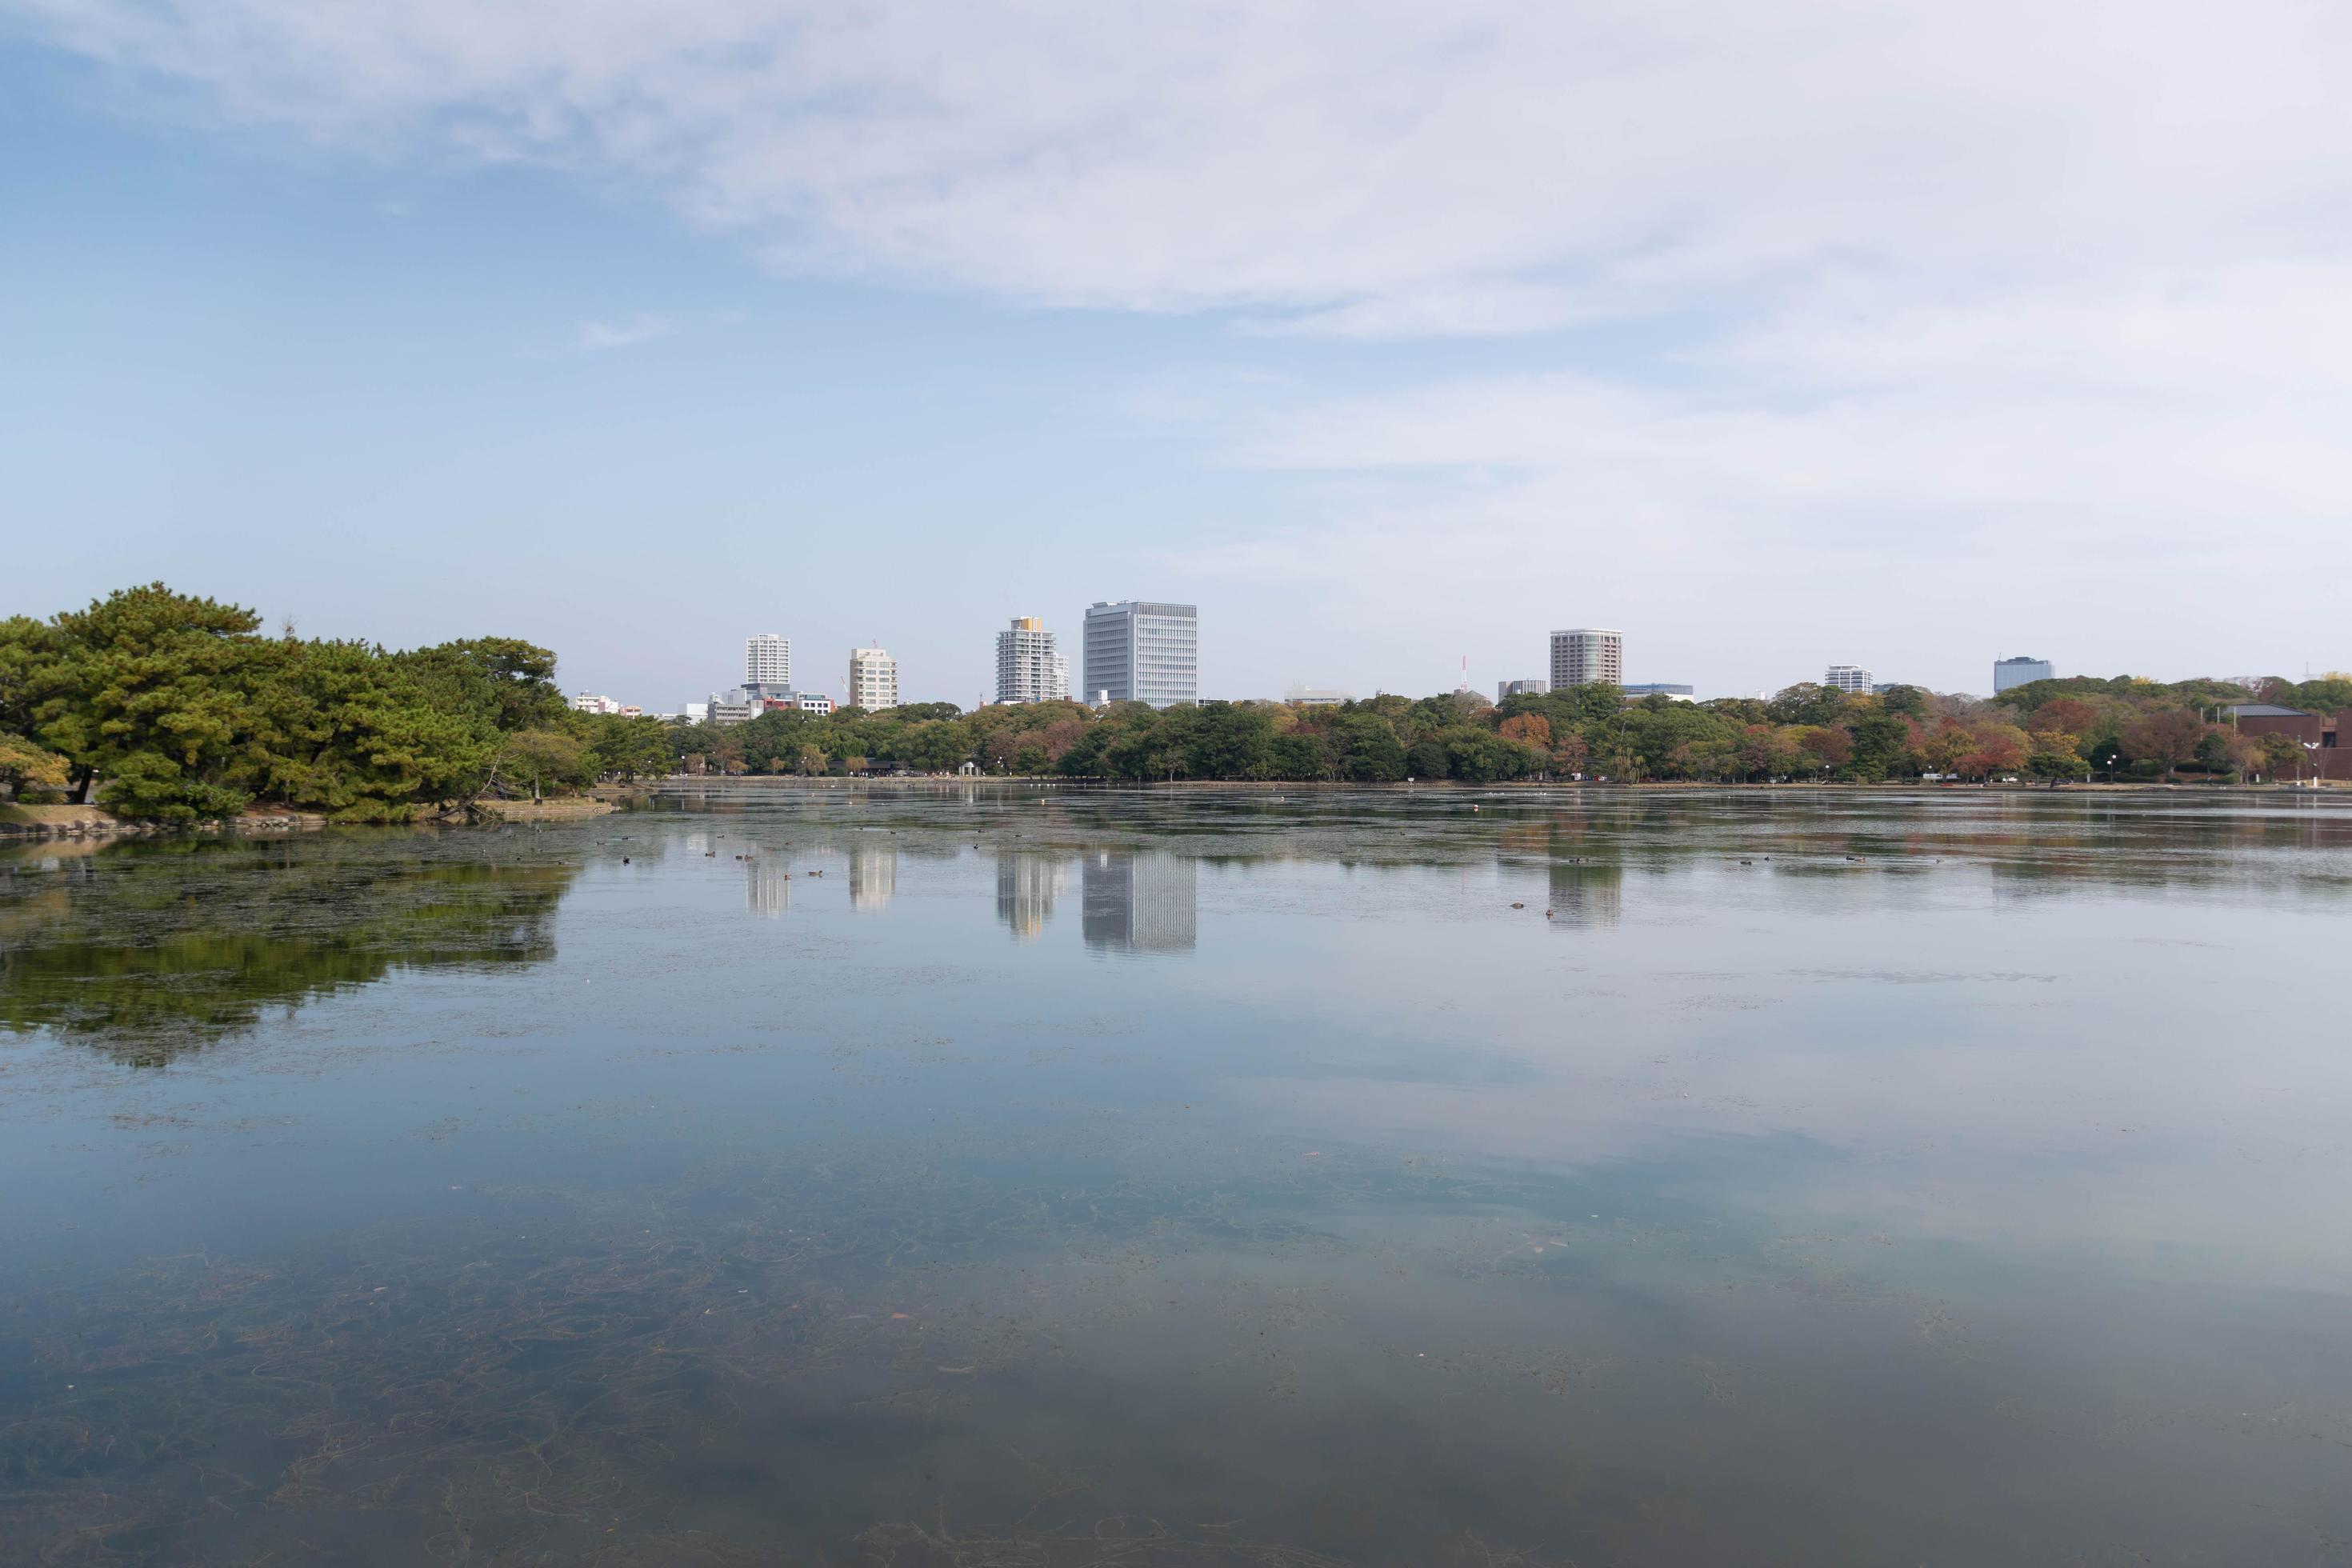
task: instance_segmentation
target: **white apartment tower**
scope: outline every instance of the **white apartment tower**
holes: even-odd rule
[[[1013,617],[1006,630],[997,634],[997,661],[996,700],[1001,703],[1031,703],[1068,699],[1069,689],[1066,658],[1056,651],[1055,633],[1045,630],[1040,616]]]
[[[1550,634],[1550,689],[1557,691],[1569,687],[1589,684],[1622,685],[1622,634],[1619,630],[1596,628],[1557,629]]]
[[[779,634],[763,633],[747,638],[746,678],[748,683],[778,693],[789,690],[791,686],[790,642]]]
[[[1851,665],[1833,664],[1827,667],[1822,683],[1825,687],[1849,693],[1868,693],[1873,688],[1873,673],[1868,668]]]
[[[870,712],[898,706],[899,700],[897,661],[877,645],[853,650],[849,658],[847,703]]]

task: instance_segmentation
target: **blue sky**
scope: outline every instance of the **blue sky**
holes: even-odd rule
[[[565,685],[667,709],[734,678],[745,633],[785,632],[802,684],[838,691],[849,647],[877,639],[900,656],[908,695],[972,702],[988,682],[993,629],[1031,612],[1070,638],[1094,598],[1197,600],[1207,693],[1268,696],[1295,682],[1418,692],[1541,672],[1549,626],[1623,626],[1631,677],[1753,692],[1850,661],[1945,689],[1983,689],[1995,655],[2028,651],[2086,673],[2231,674],[2352,664],[2322,584],[2352,566],[2352,286],[2348,26],[2336,9],[2274,0],[2216,19],[2192,5],[1895,9],[1833,3],[1529,6],[926,5],[396,0],[347,14],[280,0],[0,0],[1,611],[46,613],[147,578],[241,601],[304,630],[406,645],[495,631],[554,646]]]

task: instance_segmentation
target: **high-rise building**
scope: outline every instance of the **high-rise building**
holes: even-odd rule
[[[2051,661],[2022,656],[2015,656],[1998,660],[1993,667],[1995,694],[2018,686],[2055,678]]]
[[[1871,690],[1874,681],[1872,672],[1864,667],[1843,664],[1833,664],[1827,667],[1822,682],[1824,687],[1850,693],[1865,693]]]
[[[1521,679],[1498,682],[1496,700],[1498,704],[1517,695],[1545,695],[1550,689],[1549,681],[1539,679]]]
[[[853,649],[849,659],[847,703],[871,712],[898,706],[899,701],[897,660],[877,646]]]
[[[746,679],[751,686],[782,694],[791,688],[790,645],[789,640],[775,633],[763,633],[747,638]]]
[[[1084,700],[1090,703],[1131,700],[1160,707],[1198,700],[1198,618],[1196,606],[1164,602],[1097,602],[1086,613],[1084,637]]]
[[[1040,616],[1013,617],[1007,629],[997,634],[997,701],[1001,703],[1031,703],[1068,699],[1069,693],[1066,658],[1056,651],[1056,635],[1045,629]]]
[[[1622,633],[1617,630],[1596,628],[1575,628],[1550,633],[1550,686],[1553,690],[1585,684],[1622,685]]]

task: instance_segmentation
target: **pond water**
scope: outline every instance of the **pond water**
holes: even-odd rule
[[[982,1564],[2322,1563],[2352,1562],[2352,1057],[2344,1021],[2352,814],[2322,801],[2180,794],[1176,792],[718,785],[577,826],[15,849],[0,868],[0,1562]]]

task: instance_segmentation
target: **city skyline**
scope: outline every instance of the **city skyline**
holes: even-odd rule
[[[1069,610],[1133,587],[1214,609],[1201,690],[1442,689],[1535,676],[1523,631],[1571,610],[1636,637],[1633,676],[1753,691],[1850,655],[1939,690],[1979,690],[1990,647],[2060,647],[2064,668],[2164,678],[2341,665],[2325,616],[2210,615],[2274,593],[2284,562],[2325,575],[2347,563],[2352,239],[2343,220],[2352,44],[2327,8],[2251,0],[2218,35],[2180,6],[2141,13],[2123,30],[2005,1],[1906,18],[1799,0],[1794,17],[1705,0],[1696,17],[1507,6],[1459,31],[1435,12],[1309,5],[1268,37],[1240,14],[1179,11],[1073,33],[1045,14],[983,5],[844,47],[792,4],[574,16],[564,28],[517,29],[478,9],[384,0],[365,26],[277,0],[233,0],[234,26],[182,5],[20,5],[0,39],[11,237],[0,450],[11,477],[10,612],[53,609],[150,579],[396,647],[497,632],[557,649],[563,686],[666,707],[732,664],[721,628],[786,623],[824,679],[878,633],[903,663],[907,700],[971,700],[972,605],[1033,605],[1075,637]],[[879,542],[898,562],[886,625],[864,594]]]

